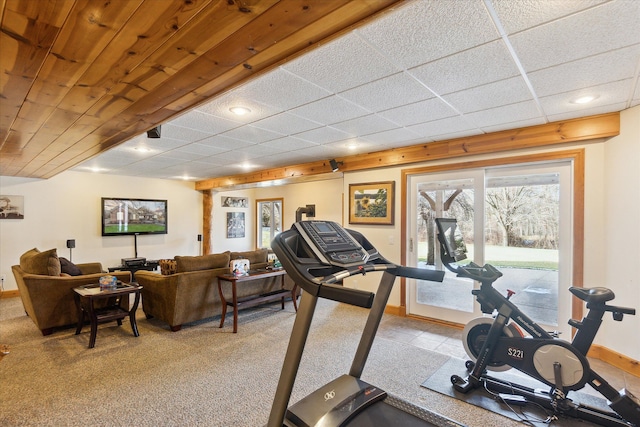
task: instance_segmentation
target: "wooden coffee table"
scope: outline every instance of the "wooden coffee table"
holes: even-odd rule
[[[78,315],[78,323],[76,331],[76,335],[80,334],[84,323],[85,315],[89,319],[91,326],[91,331],[89,344],[88,348],[94,348],[96,339],[98,324],[110,321],[117,321],[118,325],[122,325],[122,319],[129,316],[134,337],[139,336],[135,315],[140,299],[140,292],[142,287],[135,283],[128,284],[124,283],[118,283],[117,288],[113,290],[100,290],[100,284],[87,285],[74,288],[74,299],[76,304]],[[135,294],[134,302],[131,308],[122,306],[123,301],[123,297],[130,294]],[[97,308],[95,305],[96,301],[108,299],[106,306]]]
[[[222,305],[222,314],[219,328],[223,328],[227,310],[227,306],[232,306],[234,318],[233,327],[233,332],[237,334],[237,329],[238,309],[242,307],[251,307],[280,299],[282,302],[282,309],[284,309],[285,297],[291,296],[295,310],[297,311],[297,300],[296,296],[297,286],[295,283],[291,291],[284,288],[284,279],[287,272],[283,269],[275,270],[256,270],[250,271],[248,275],[237,276],[230,274],[218,275],[218,289],[220,298]],[[237,284],[275,276],[281,276],[281,289],[266,293],[253,295],[241,298],[237,298]],[[231,283],[232,293],[232,300],[228,302],[225,298],[222,289],[222,282],[227,282]]]

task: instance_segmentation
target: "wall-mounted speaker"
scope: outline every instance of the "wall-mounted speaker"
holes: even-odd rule
[[[202,241],[202,235],[200,234],[197,235],[197,240],[200,241]]]
[[[147,131],[147,137],[150,138],[161,138],[161,126],[157,126],[157,127],[151,129]]]

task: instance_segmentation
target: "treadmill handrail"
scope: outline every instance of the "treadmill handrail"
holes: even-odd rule
[[[420,268],[402,266],[394,264],[364,264],[354,268],[350,268],[343,270],[322,278],[317,278],[314,280],[321,284],[330,284],[339,282],[348,277],[373,271],[387,271],[397,276],[417,279],[441,282],[444,280],[445,271],[432,270]]]

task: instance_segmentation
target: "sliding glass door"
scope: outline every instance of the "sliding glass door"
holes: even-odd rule
[[[456,218],[468,250],[466,262],[473,261],[479,264],[489,263],[499,268],[504,276],[495,283],[496,288],[506,293],[508,289],[516,292],[511,300],[536,321],[569,334],[565,319],[570,317],[570,298],[567,289],[571,284],[571,238],[572,234],[571,213],[571,162],[554,162],[545,164],[460,170],[455,172],[414,175],[409,177],[408,244],[406,260],[413,266],[443,270],[434,228],[434,218],[443,217]],[[456,277],[453,273],[447,272],[444,283],[408,280],[408,313],[459,323],[464,323],[482,314],[470,291],[477,285],[469,280]]]

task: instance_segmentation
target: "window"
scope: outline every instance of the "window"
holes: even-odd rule
[[[283,199],[259,199],[256,201],[257,205],[256,213],[257,247],[260,248],[271,248],[271,243],[275,236],[281,232],[283,220],[282,216],[283,208]]]

